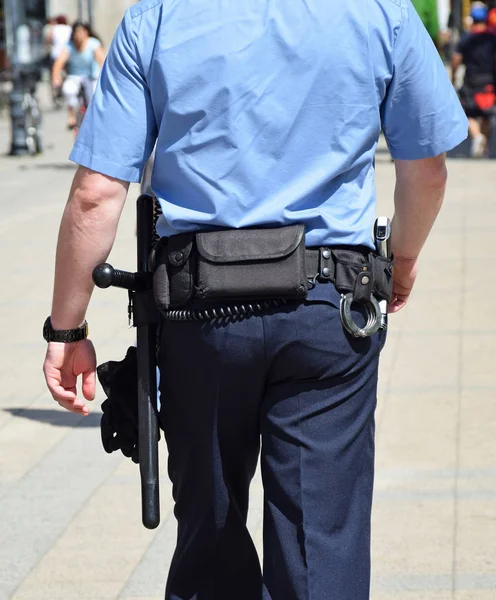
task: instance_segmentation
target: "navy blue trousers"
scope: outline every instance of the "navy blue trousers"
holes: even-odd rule
[[[304,303],[289,305],[276,312],[231,323],[163,322],[159,360],[161,372],[161,417],[169,452],[169,474],[172,481],[178,527],[177,546],[170,569],[166,593],[166,600],[369,600],[370,569],[370,523],[374,466],[374,414],[376,403],[378,361],[384,334],[377,334],[367,339],[353,339],[344,332],[339,315],[339,295],[331,284],[318,284]],[[264,549],[263,570],[246,526],[250,482],[256,469],[260,448],[264,493]]]

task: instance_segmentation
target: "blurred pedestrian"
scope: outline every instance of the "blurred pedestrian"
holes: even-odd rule
[[[495,75],[496,37],[488,28],[488,8],[483,2],[474,2],[471,7],[470,16],[472,23],[470,30],[461,39],[452,58],[451,64],[453,85],[455,83],[458,69],[463,64],[466,68],[462,87],[459,91],[459,97],[466,114],[469,119],[469,133],[472,141],[471,148],[472,156],[478,158],[487,155],[488,149],[488,141],[491,135],[491,122],[496,98],[495,93]]]
[[[156,142],[152,187],[162,207],[154,284],[161,315],[158,356],[162,397],[160,418],[165,434],[179,530],[165,595],[167,600],[370,600],[370,540],[374,461],[374,426],[379,358],[386,332],[346,330],[340,308],[346,284],[360,303],[352,315],[370,330],[365,306],[381,293],[394,314],[407,304],[416,278],[418,256],[442,204],[447,177],[444,153],[467,138],[467,121],[444,66],[410,0],[355,2],[320,0],[264,0],[253,2],[143,0],[129,8],[118,30],[70,159],[79,164],[60,228],[52,311],[43,332],[49,344],[43,370],[53,398],[66,409],[86,416],[95,393],[96,351],[87,336],[85,316],[93,289],[92,272],[110,253],[130,182],[139,182]],[[374,159],[382,126],[394,160],[397,177],[391,243],[395,258],[394,278],[390,259],[377,256],[371,234],[375,216]],[[260,449],[264,488],[264,574],[246,524],[250,483],[256,470]],[[82,374],[82,397],[76,386]]]
[[[102,44],[93,34],[89,24],[78,21],[73,26],[70,41],[55,61],[52,72],[52,81],[54,86],[62,86],[63,92],[68,109],[68,126],[71,130],[76,126],[77,122],[76,112],[79,105],[79,94],[83,85],[88,102],[93,95],[100,68],[103,64],[105,57]],[[65,81],[61,78],[64,68],[68,72]]]
[[[487,21],[488,31],[494,35],[496,35],[496,8],[491,8],[488,13],[488,17]]]
[[[50,47],[51,68],[53,64],[66,48],[70,40],[72,33],[72,28],[68,23],[68,18],[64,15],[59,15],[53,19],[51,29],[48,34],[46,40]]]

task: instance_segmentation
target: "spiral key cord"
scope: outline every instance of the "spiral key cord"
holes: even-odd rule
[[[238,320],[261,314],[269,310],[278,308],[287,303],[285,300],[274,300],[276,299],[246,304],[237,304],[206,309],[189,309],[162,311],[165,319],[171,321],[201,321],[224,320]]]

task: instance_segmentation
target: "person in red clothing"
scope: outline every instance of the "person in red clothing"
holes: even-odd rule
[[[491,118],[496,100],[495,87],[496,36],[491,33],[488,27],[488,10],[486,5],[481,2],[474,2],[470,13],[473,23],[472,28],[460,41],[451,61],[452,73],[452,79],[454,83],[458,68],[463,64],[466,68],[463,86],[459,91],[459,95],[461,103],[469,120],[469,133],[472,140],[471,155],[478,158],[487,155],[488,143],[491,133]]]
[[[493,8],[488,12],[487,29],[491,34],[496,35],[496,8]]]

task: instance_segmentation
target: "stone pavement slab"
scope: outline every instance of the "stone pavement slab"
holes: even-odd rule
[[[377,471],[373,525],[373,600],[487,600],[496,598],[496,387],[494,380],[496,326],[493,316],[496,281],[491,275],[496,225],[494,195],[496,172],[491,162],[449,161],[451,179],[445,206],[423,254],[418,282],[409,308],[393,318],[381,365],[377,419]],[[105,455],[99,440],[99,394],[92,414],[87,420],[63,412],[46,394],[41,369],[45,347],[40,328],[49,311],[57,230],[75,168],[66,161],[72,139],[64,127],[63,114],[47,113],[45,120],[47,152],[38,158],[0,158],[0,257],[3,281],[0,299],[0,325],[3,336],[0,359],[0,600],[89,599],[157,600],[163,597],[166,573],[174,549],[175,529],[164,443],[161,448],[162,524],[155,533],[144,530],[140,522],[138,469],[120,457]],[[88,317],[100,362],[121,357],[135,335],[127,326],[125,292],[96,290]],[[116,266],[133,269],[135,260],[134,203],[138,188],[132,187],[110,261]],[[377,156],[378,214],[392,214],[394,168],[382,146]],[[248,525],[261,554],[263,498],[259,474],[253,483]],[[0,119],[0,150],[8,147],[8,123]]]

